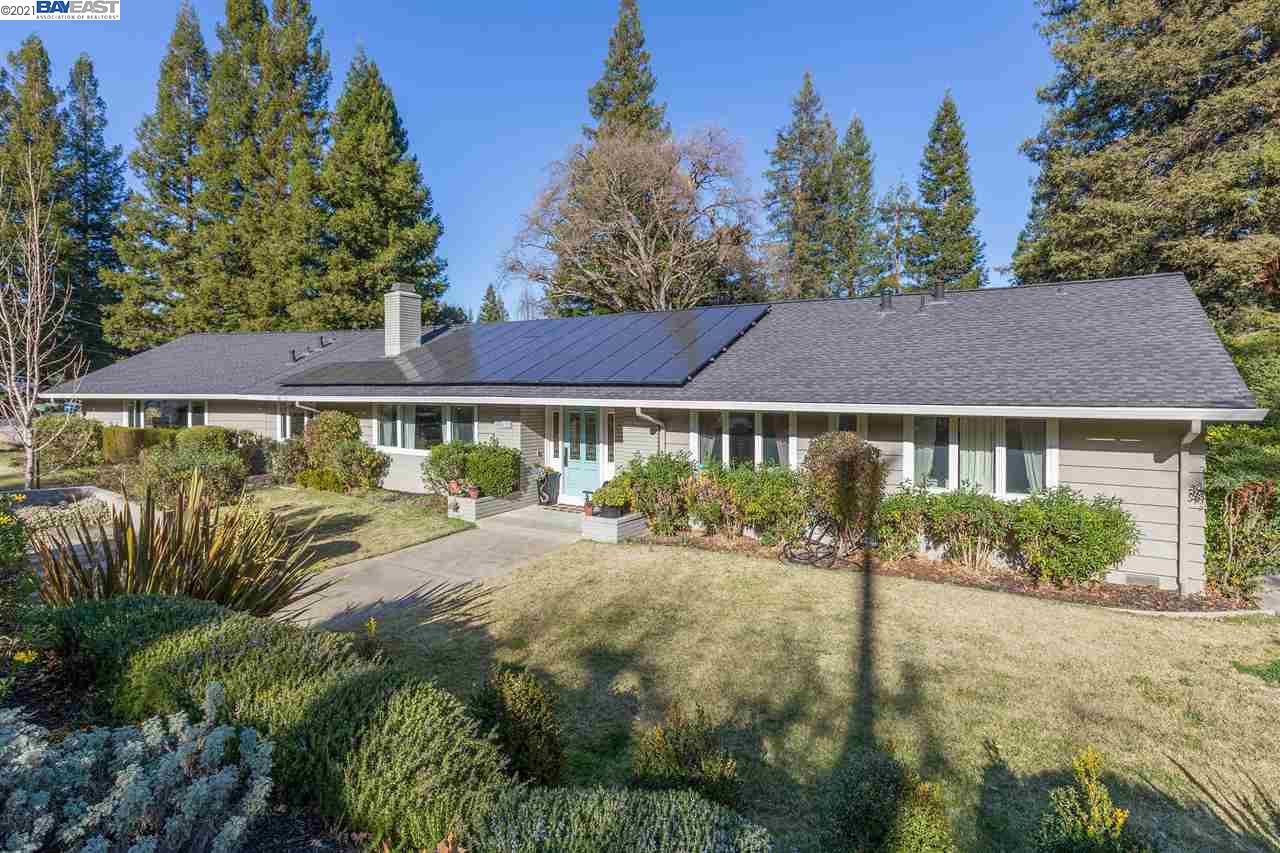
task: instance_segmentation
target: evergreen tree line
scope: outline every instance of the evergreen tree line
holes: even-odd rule
[[[47,52],[34,34],[9,56],[0,114],[0,157],[13,166],[29,143],[41,159],[56,164],[52,192],[60,219],[61,279],[74,290],[70,332],[98,364],[188,333],[378,327],[382,321],[382,295],[393,282],[412,282],[422,296],[426,319],[460,314],[439,304],[447,285],[437,247],[443,230],[390,89],[373,61],[360,51],[353,60],[335,108],[329,111],[330,64],[307,0],[228,0],[215,51],[209,51],[191,5],[181,6],[160,70],[154,106],[135,131],[137,143],[127,159],[139,188],[125,194],[123,151],[105,144],[106,111],[87,55],[76,61],[66,90],[52,88]]]

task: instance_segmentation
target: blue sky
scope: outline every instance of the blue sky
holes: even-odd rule
[[[1027,211],[1032,167],[1017,151],[1022,140],[1037,132],[1043,113],[1033,94],[1053,73],[1047,47],[1035,30],[1037,15],[1031,2],[994,5],[898,0],[892,3],[639,0],[660,97],[676,130],[717,123],[740,140],[752,189],[761,193],[768,149],[807,68],[840,130],[855,112],[863,117],[873,146],[880,189],[902,176],[914,184],[930,121],[945,90],[951,88],[967,130],[982,233],[991,267],[1007,264]],[[451,284],[446,300],[476,309],[552,161],[577,139],[588,116],[585,91],[599,76],[617,9],[614,0],[551,3],[313,2],[333,68],[332,101],[337,99],[349,60],[362,44],[390,82],[446,230],[442,246]],[[137,123],[152,107],[159,66],[178,6],[176,0],[123,0],[121,22],[4,22],[6,52],[33,30],[45,41],[60,85],[81,50],[93,57],[110,114],[110,140],[131,149]],[[223,2],[199,0],[196,5],[210,50],[216,49],[215,25],[222,19]]]

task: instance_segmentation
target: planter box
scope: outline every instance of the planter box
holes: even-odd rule
[[[473,523],[481,519],[537,503],[537,495],[529,496],[516,495],[506,498],[488,497],[472,498],[462,495],[449,495],[448,500],[448,516]]]
[[[616,544],[645,535],[648,531],[647,521],[642,513],[632,513],[616,518],[606,518],[596,515],[590,517],[582,516],[582,538],[594,541]]]

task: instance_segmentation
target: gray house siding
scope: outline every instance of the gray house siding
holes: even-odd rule
[[[269,402],[222,400],[209,400],[206,405],[206,424],[237,430],[250,430],[260,435],[274,439],[277,434],[277,404]]]
[[[101,422],[105,426],[122,426],[126,425],[123,400],[90,400],[83,403],[82,411],[85,417]]]

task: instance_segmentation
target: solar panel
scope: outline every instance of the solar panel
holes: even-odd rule
[[[394,359],[317,365],[283,380],[283,385],[537,385],[560,384],[599,385],[682,385],[766,314],[767,305],[698,308],[685,311],[637,313],[460,326]]]

